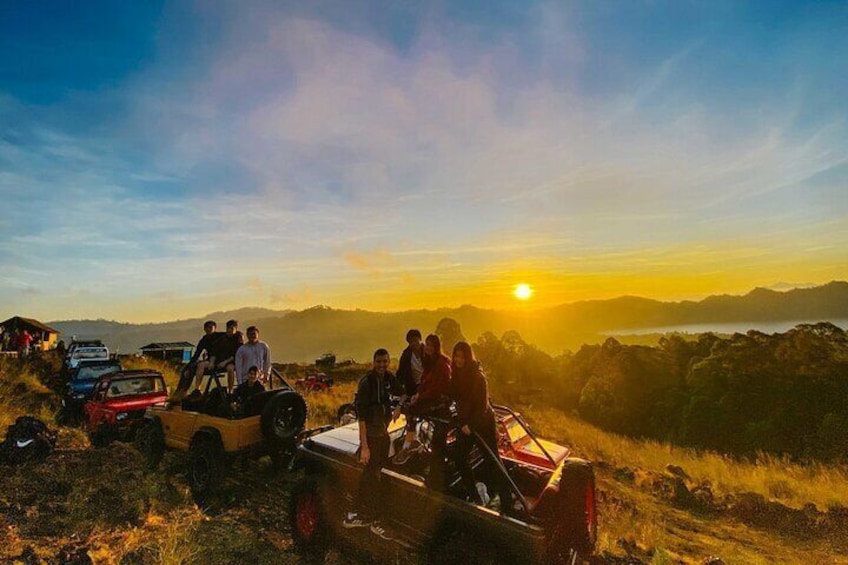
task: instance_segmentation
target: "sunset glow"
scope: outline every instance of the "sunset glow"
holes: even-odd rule
[[[848,96],[848,41],[831,22],[845,18],[837,3],[757,11],[746,4],[468,3],[429,3],[259,2],[230,9],[202,4],[108,3],[86,10],[38,8],[40,3],[22,3],[0,23],[0,119],[0,313],[50,320],[87,317],[137,321],[169,320],[251,305],[279,309],[303,309],[316,305],[389,311],[471,304],[486,308],[540,308],[568,302],[633,295],[663,300],[700,299],[712,294],[744,294],[753,288],[817,284],[845,278],[848,261],[848,128],[843,105]],[[518,281],[532,281],[532,300],[512,292]]]

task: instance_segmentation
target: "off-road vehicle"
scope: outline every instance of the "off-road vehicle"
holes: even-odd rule
[[[597,537],[596,494],[594,472],[589,462],[572,456],[568,448],[539,439],[519,416],[506,407],[496,406],[498,420],[508,425],[498,444],[503,465],[479,438],[470,456],[476,477],[483,477],[485,468],[497,468],[500,478],[509,482],[515,502],[514,508],[494,509],[468,499],[456,465],[457,451],[455,418],[450,415],[422,417],[418,427],[418,437],[423,449],[400,465],[391,457],[381,472],[386,504],[382,520],[393,530],[396,543],[426,553],[433,563],[581,563],[591,558]],[[364,467],[358,462],[359,446],[358,423],[305,433],[294,466],[306,470],[290,499],[290,519],[295,544],[304,552],[321,552],[331,536],[351,540],[363,529],[347,530],[342,527],[343,513],[350,508]],[[405,422],[402,416],[390,426],[391,451],[396,452],[403,440]],[[442,455],[434,455],[432,439],[437,433],[448,437]],[[443,474],[430,472],[439,463],[439,457]],[[435,484],[434,477],[444,476],[444,484]]]
[[[163,375],[155,370],[142,369],[116,372],[104,375],[99,379],[94,387],[91,399],[86,402],[83,408],[84,418],[84,425],[92,444],[98,447],[106,446],[116,440],[131,441],[143,420],[146,409],[151,406],[164,405],[168,399],[167,389]]]
[[[69,371],[61,406],[55,417],[57,424],[65,425],[78,423],[83,415],[82,409],[85,403],[90,397],[99,378],[104,375],[122,370],[121,363],[117,360],[87,360],[79,363],[77,367]]]
[[[199,393],[182,398],[182,394],[191,386],[193,370],[185,371],[174,397],[180,401],[170,401],[164,406],[152,406],[146,410],[145,423],[136,436],[135,445],[146,456],[149,466],[156,467],[167,448],[189,452],[188,481],[195,495],[200,496],[210,493],[223,479],[229,465],[237,456],[256,458],[269,454],[276,468],[286,468],[294,455],[298,435],[304,430],[308,410],[304,398],[288,384],[275,368],[265,391],[250,397],[244,402],[238,402],[226,390],[226,373],[204,374]]]

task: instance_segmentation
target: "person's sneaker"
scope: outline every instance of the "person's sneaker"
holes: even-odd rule
[[[370,527],[371,532],[375,535],[387,541],[393,541],[394,539],[390,531],[387,527],[383,525],[378,521],[374,521]]]
[[[418,453],[423,450],[423,445],[417,440],[413,440],[409,447],[401,449],[392,459],[393,463],[397,465],[405,465],[413,455]]]
[[[343,521],[343,527],[348,529],[366,527],[370,526],[372,522],[363,518],[360,514],[353,512],[348,512],[345,517]]]

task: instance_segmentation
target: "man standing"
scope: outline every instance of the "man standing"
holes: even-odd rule
[[[246,329],[247,337],[247,343],[239,347],[235,356],[235,365],[236,373],[239,385],[247,380],[249,368],[253,366],[257,367],[259,374],[259,379],[265,381],[270,377],[272,366],[270,350],[268,346],[265,342],[259,341],[259,328],[252,326]]]
[[[387,530],[379,521],[379,513],[383,506],[380,472],[388,457],[390,439],[388,433],[388,426],[393,417],[391,407],[391,395],[401,395],[403,391],[395,376],[387,370],[390,360],[388,351],[382,348],[375,351],[373,358],[373,367],[359,382],[355,402],[358,417],[360,449],[359,460],[365,467],[360,479],[359,489],[355,502],[355,511],[348,512],[343,522],[344,528],[370,527],[372,532],[384,539],[392,539]]]

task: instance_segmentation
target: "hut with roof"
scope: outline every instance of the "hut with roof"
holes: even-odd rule
[[[6,335],[10,335],[25,330],[33,337],[33,345],[38,344],[38,348],[45,351],[54,347],[58,339],[59,331],[48,326],[37,320],[19,316],[15,316],[0,323],[0,330]]]
[[[172,361],[180,363],[184,363],[189,361],[193,351],[194,345],[188,342],[159,342],[146,345],[140,348],[142,355],[148,357]]]

